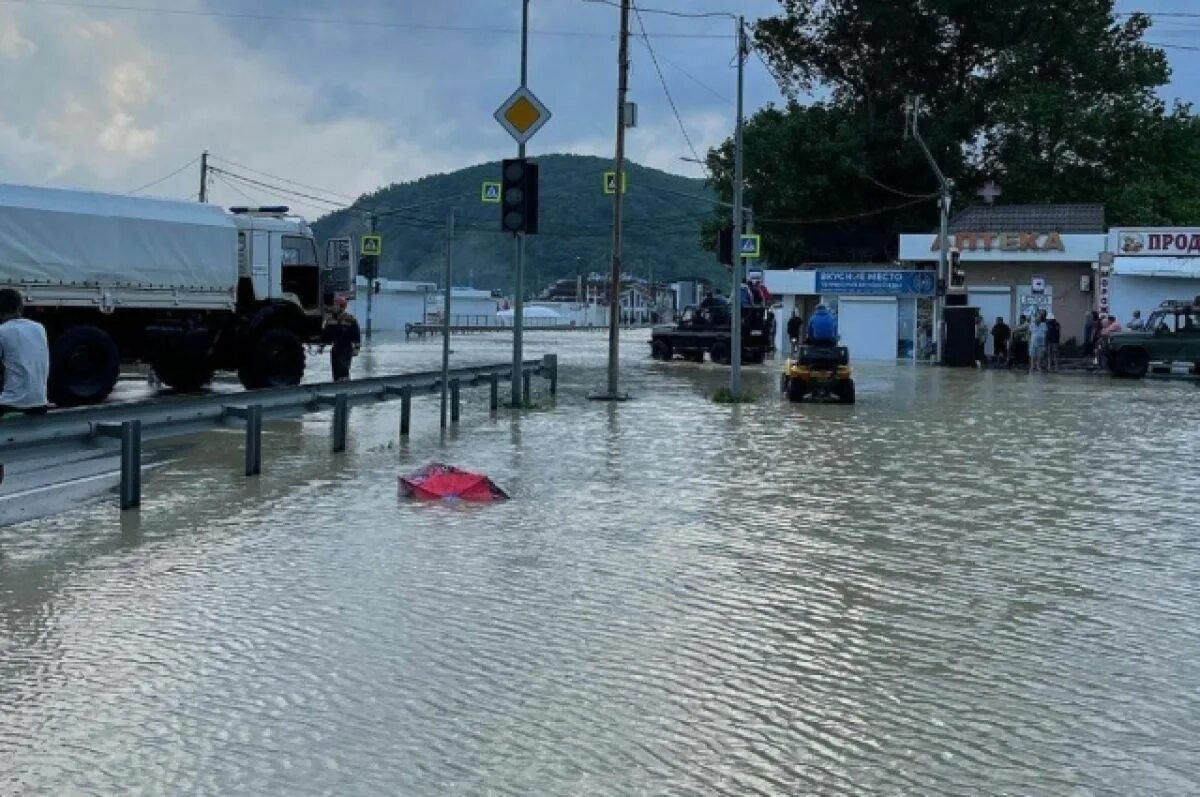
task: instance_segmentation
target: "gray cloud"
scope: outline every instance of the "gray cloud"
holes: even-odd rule
[[[145,0],[146,5],[200,12],[389,21],[401,27],[124,12],[65,6],[38,7],[0,2],[0,173],[10,180],[125,191],[169,173],[208,149],[225,158],[344,194],[357,194],[391,182],[510,155],[516,147],[490,115],[517,85],[520,0],[296,0],[286,3],[215,0]],[[531,154],[564,151],[610,156],[615,118],[617,9],[580,0],[532,0],[530,86],[553,111],[553,120],[531,143]],[[701,153],[731,133],[734,92],[733,43],[729,38],[672,38],[671,34],[729,36],[729,20],[685,20],[646,14],[645,19],[664,73],[693,142]],[[639,162],[695,176],[700,170],[678,159],[689,154],[644,45],[634,43],[631,99],[641,105],[640,127],[629,135],[629,155]],[[774,12],[776,0],[655,0],[654,6],[697,12],[736,8],[749,17]],[[750,110],[779,97],[763,66],[753,58],[748,67],[747,106]],[[156,194],[181,197],[195,192],[196,170],[191,168],[151,189]],[[217,202],[243,202],[247,198],[218,182],[213,191]],[[267,192],[242,186],[254,201],[276,200]],[[1188,74],[1177,61],[1177,76]]]

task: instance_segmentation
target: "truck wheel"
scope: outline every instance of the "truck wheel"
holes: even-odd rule
[[[790,402],[802,402],[808,391],[806,381],[802,379],[790,378],[787,384],[787,396]]]
[[[89,324],[69,328],[55,339],[51,348],[51,366],[48,384],[49,399],[55,404],[62,407],[96,404],[106,399],[113,390],[119,375],[119,350],[109,333]]]
[[[672,346],[665,340],[659,339],[653,341],[651,349],[652,358],[663,361],[670,361],[673,356]]]
[[[719,364],[726,365],[730,363],[730,349],[727,343],[719,342],[713,345],[710,350],[710,357],[713,362]]]
[[[848,380],[836,386],[836,393],[839,403],[846,404],[855,404],[855,385],[852,380]]]
[[[1116,355],[1117,373],[1121,376],[1129,378],[1143,378],[1148,371],[1149,361],[1148,355],[1144,350],[1135,348],[1126,348],[1118,351]]]
[[[759,365],[763,363],[765,359],[765,351],[759,350],[745,350],[743,357],[743,362],[747,364]]]
[[[173,363],[164,361],[152,363],[154,370],[160,381],[169,388],[177,392],[195,392],[209,385],[213,380],[215,369],[210,365],[185,360]]]
[[[284,329],[274,329],[266,332],[258,338],[244,365],[238,370],[239,378],[245,389],[255,389],[290,386],[300,384],[305,368],[305,353],[300,339],[291,331]]]

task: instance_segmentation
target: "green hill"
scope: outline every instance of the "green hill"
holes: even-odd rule
[[[370,209],[379,213],[378,230],[385,237],[381,272],[386,278],[439,282],[443,264],[446,215],[451,206],[459,210],[455,243],[454,284],[511,291],[514,262],[514,239],[500,231],[500,206],[480,202],[481,182],[500,179],[500,162],[493,162],[388,187],[359,199],[352,207],[321,218],[313,225],[319,239],[364,232],[364,213]],[[610,272],[612,197],[602,192],[603,173],[611,169],[611,160],[573,155],[551,155],[536,158],[540,168],[540,232],[527,238],[525,291],[539,291],[552,280],[593,272]],[[624,272],[661,281],[692,276],[718,278],[724,274],[713,253],[701,249],[700,227],[712,214],[712,195],[703,182],[631,164],[625,204],[624,243]]]

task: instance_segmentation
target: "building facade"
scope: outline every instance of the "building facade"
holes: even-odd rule
[[[1011,325],[1021,315],[1031,315],[1040,309],[1053,313],[1063,326],[1065,340],[1082,335],[1084,315],[1096,308],[1097,276],[1101,255],[1109,246],[1102,205],[1029,205],[997,206],[981,205],[968,208],[951,220],[949,244],[959,252],[960,268],[964,273],[969,305],[978,308],[990,324],[999,316]],[[901,234],[899,253],[902,262],[913,265],[935,265],[940,257],[938,233]]]
[[[820,303],[829,307],[837,316],[841,343],[849,348],[855,360],[913,360],[920,352],[918,318],[931,301],[936,289],[936,275],[931,269],[882,268],[877,264],[824,264],[791,270],[767,270],[762,273],[764,283],[780,305],[777,320],[775,346],[779,352],[788,352],[787,322],[794,312],[806,323]]]
[[[1134,310],[1140,310],[1144,318],[1164,300],[1194,300],[1200,296],[1200,228],[1113,228],[1108,239],[1111,262],[1102,262],[1098,276],[1097,307],[1101,312],[1110,312],[1124,323],[1130,319]]]

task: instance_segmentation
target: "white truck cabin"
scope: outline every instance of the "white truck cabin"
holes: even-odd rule
[[[295,304],[307,315],[321,315],[323,274],[311,229],[301,217],[288,214],[287,207],[255,208],[238,208],[229,209],[238,228],[239,305],[253,302],[282,301]]]

